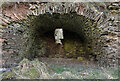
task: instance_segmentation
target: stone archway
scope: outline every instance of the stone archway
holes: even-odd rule
[[[90,38],[95,36],[95,40],[94,40],[91,41],[94,42],[93,47],[94,47],[93,49],[97,50],[99,49],[107,51],[105,53],[102,50],[101,53],[99,53],[96,51],[94,51],[98,56],[99,61],[102,61],[102,63],[110,62],[107,64],[111,64],[112,60],[116,60],[117,48],[116,43],[118,34],[115,27],[113,27],[109,28],[111,27],[107,25],[109,22],[113,22],[113,20],[108,20],[109,18],[109,13],[104,12],[103,15],[100,11],[99,13],[99,9],[97,10],[96,8],[85,6],[85,4],[83,3],[65,3],[67,4],[61,3],[32,3],[31,7],[30,5],[29,7],[27,2],[25,5],[26,7],[25,11],[27,12],[23,12],[24,11],[20,10],[22,12],[19,12],[20,14],[16,15],[16,12],[12,12],[11,11],[12,15],[9,13],[8,15],[3,9],[3,14],[7,15],[5,16],[4,17],[9,20],[9,18],[10,16],[12,21],[13,19],[18,20],[25,19],[24,16],[28,15],[35,15],[33,16],[29,16],[28,19],[25,20],[21,22],[21,21],[11,23],[11,24],[6,27],[8,29],[4,31],[6,32],[1,33],[3,34],[3,37],[1,38],[5,39],[4,46],[3,44],[4,55],[9,53],[10,56],[11,54],[11,58],[14,57],[14,53],[16,56],[16,53],[18,57],[23,55],[24,54],[24,50],[19,51],[21,50],[19,49],[23,49],[22,45],[25,44],[22,42],[27,42],[27,44],[29,40],[27,40],[31,35],[29,32],[35,32],[38,27],[32,24],[31,20],[33,19],[35,20],[33,22],[39,21],[40,19],[35,17],[40,17],[40,14],[44,14],[47,18],[47,15],[50,15],[46,13],[55,14],[53,13],[65,14],[74,13],[70,15],[73,16],[76,12],[77,14],[77,15],[81,16],[82,19],[81,22],[84,20],[84,24],[88,23],[87,24],[89,27],[88,22],[90,21],[95,21],[97,24],[97,26],[93,26],[94,28],[92,29],[92,27],[90,28],[90,32],[93,30],[93,32],[94,33],[88,33],[86,32],[87,35],[90,35],[90,37],[85,36],[85,31],[88,31],[89,29],[85,30],[82,28],[84,30],[80,31],[80,32],[84,33],[85,38],[88,38],[90,41]],[[101,7],[105,9],[107,8],[105,4],[102,6],[101,4],[100,9]],[[2,25],[6,25],[8,22],[7,21],[3,19],[3,21],[6,22]],[[33,44],[29,44],[24,47],[28,49],[30,49],[26,47]],[[73,31],[78,32],[79,32],[76,27],[75,28],[77,29],[73,30]],[[30,27],[30,25],[36,27],[34,31],[34,28]],[[19,16],[23,13],[25,15],[23,16]],[[14,8],[14,3],[13,5],[12,3],[11,10],[13,6]],[[68,28],[65,27],[67,31],[70,28]],[[23,4],[24,6],[24,3],[20,3],[20,5]],[[58,22],[58,25],[60,25],[60,22]],[[20,7],[19,5],[18,9],[18,11]],[[93,25],[93,23],[90,23],[90,26],[91,24]],[[97,39],[98,37],[98,40],[96,41],[94,41]],[[99,47],[103,47],[104,48],[99,48]],[[47,31],[47,27],[45,30]],[[100,42],[98,43],[94,43],[96,42]],[[39,20],[36,20],[34,19],[38,19]],[[35,24],[37,25],[39,23]],[[84,25],[85,27],[87,26],[85,25]],[[114,58],[112,57],[115,56]],[[91,6],[93,6],[92,4]],[[109,25],[111,25],[110,23]],[[55,27],[54,25],[53,27]],[[33,35],[32,37],[34,37]],[[94,39],[93,37],[92,39]],[[29,10],[30,9],[32,10]],[[58,16],[59,18],[59,15]],[[7,16],[9,17],[6,17]],[[88,18],[88,21],[87,20]],[[71,29],[72,30],[72,27]],[[114,29],[115,28],[115,31]],[[32,31],[29,31],[30,30]],[[99,30],[101,31],[98,31]],[[97,45],[94,45],[95,44]],[[116,45],[113,45],[114,44]],[[103,45],[105,46],[102,46]],[[114,49],[116,50],[113,50]],[[111,59],[108,59],[109,58]],[[114,62],[113,63],[114,65]]]
[[[99,30],[100,29],[96,28],[96,23],[95,25],[94,21],[84,17],[85,16],[80,16],[75,13],[70,13],[72,14],[62,14],[64,15],[58,14],[52,14],[54,15],[47,14],[36,16],[32,19],[29,25],[29,32],[30,36],[28,38],[28,42],[26,42],[28,46],[25,50],[26,50],[28,55],[26,56],[33,58],[31,55],[34,54],[39,55],[40,52],[42,57],[43,55],[47,53],[45,52],[43,52],[43,49],[45,50],[47,49],[41,48],[41,45],[43,45],[43,43],[39,41],[43,41],[43,39],[44,38],[46,33],[50,34],[52,34],[47,36],[47,39],[50,40],[52,39],[53,43],[53,47],[55,45],[54,37],[54,30],[58,27],[62,27],[64,31],[64,35],[65,35],[66,35],[66,37],[65,40],[68,41],[70,41],[68,42],[64,42],[66,48],[64,48],[64,51],[68,51],[68,53],[67,53],[64,52],[66,57],[66,54],[74,54],[73,55],[73,57],[79,57],[82,56],[80,50],[81,52],[82,50],[84,58],[86,56],[93,56],[94,60],[97,55],[98,55],[102,52],[101,47],[102,49],[102,44],[100,47],[100,44],[98,40],[99,38]],[[70,44],[69,42],[70,42],[72,42],[67,39],[66,38],[70,35],[68,35],[65,34],[71,33],[71,38],[73,34],[73,38],[76,36],[77,36],[77,41],[82,43],[83,48],[79,49],[78,50],[79,46],[77,47],[73,44],[75,44],[75,42]],[[69,47],[72,48],[72,47],[76,49],[67,49],[68,48],[69,48]],[[78,51],[78,54],[74,53]],[[50,37],[52,38],[48,39],[50,35]],[[67,44],[71,46],[68,47]],[[45,45],[46,48],[46,46],[48,47],[48,45]],[[80,44],[76,42],[78,45]],[[48,49],[49,51],[50,49],[49,47]],[[43,53],[42,55],[41,50]],[[43,35],[43,38],[41,36]],[[48,44],[49,41],[47,41]],[[38,47],[40,49],[37,49]],[[75,39],[71,39],[73,40]],[[36,49],[34,49],[35,47]],[[67,56],[69,57],[69,55]],[[97,49],[94,49],[95,48]],[[71,52],[73,53],[70,53]],[[71,55],[70,56],[72,57]],[[48,53],[48,51],[47,52]]]

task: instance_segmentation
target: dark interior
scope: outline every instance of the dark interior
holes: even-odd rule
[[[30,35],[28,45],[30,45],[29,48],[29,53],[32,53],[33,57],[44,57],[59,58],[75,58],[82,57],[86,59],[92,58],[91,57],[91,56],[95,57],[97,56],[93,54],[94,50],[98,50],[96,49],[93,50],[93,48],[94,46],[97,41],[97,33],[99,32],[95,32],[95,26],[94,21],[84,17],[85,16],[81,16],[74,13],[70,14],[55,14],[51,15],[46,13],[47,14],[40,15],[31,20],[29,28],[30,32]],[[60,45],[56,45],[54,37],[54,32],[56,28],[60,28],[59,27],[63,28],[64,38],[64,40],[62,40],[63,46],[62,48]],[[93,41],[94,39],[94,43]]]

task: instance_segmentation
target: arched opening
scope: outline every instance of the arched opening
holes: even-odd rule
[[[59,14],[55,13],[51,15],[51,14],[46,13],[46,14],[41,15],[34,17],[30,20],[29,25],[29,36],[27,40],[28,40],[27,45],[27,47],[25,47],[26,51],[25,53],[26,57],[32,59],[38,57],[43,57],[60,58],[58,57],[67,58],[74,58],[91,59],[91,57],[95,59],[96,59],[96,54],[94,54],[100,52],[97,50],[100,50],[95,47],[100,44],[95,44],[98,42],[99,32],[95,32],[99,30],[96,27],[96,25],[93,20],[91,20],[83,16],[77,15],[76,13],[66,14]],[[59,47],[61,46],[55,44],[54,33],[55,29],[59,27],[61,27],[63,30],[64,36],[64,40],[62,40],[63,44],[63,47]],[[95,48],[97,49],[94,49]]]

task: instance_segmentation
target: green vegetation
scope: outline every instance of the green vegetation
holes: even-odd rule
[[[3,78],[6,79],[14,78],[19,79],[118,79],[118,68],[102,68],[104,69],[97,67],[83,67],[81,66],[77,67],[65,66],[50,64],[45,64],[41,62],[40,63],[37,59],[33,61],[30,61],[26,59],[25,59],[19,63],[19,67],[14,68],[10,71],[3,73]]]
[[[95,68],[90,68],[92,67],[88,68],[82,68],[84,67],[78,68],[72,68],[68,67],[54,66],[52,64],[51,69],[52,67],[53,71],[59,74],[62,74],[64,76],[65,72],[69,72],[69,73],[70,75],[66,76],[63,78],[71,77],[69,76],[71,75],[72,76],[76,76],[71,78],[87,79],[118,79],[118,68],[113,68],[115,69],[109,68],[110,69],[103,68],[105,69]]]

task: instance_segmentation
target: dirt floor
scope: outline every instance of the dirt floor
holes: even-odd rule
[[[96,64],[94,62],[86,60],[81,60],[83,61],[72,58],[66,58],[68,59],[64,58],[40,58],[38,59],[44,63],[51,65],[63,66],[68,67],[75,68],[82,67],[86,68],[85,67],[87,68],[92,67],[96,67]]]

